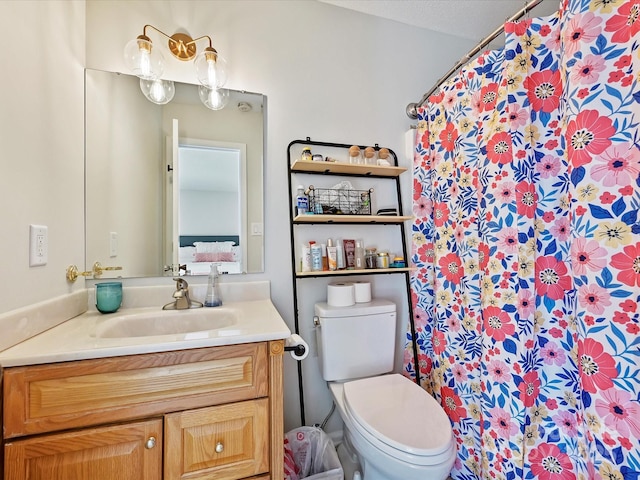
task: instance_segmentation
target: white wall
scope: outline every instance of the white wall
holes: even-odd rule
[[[289,324],[293,323],[292,282],[290,268],[286,150],[290,140],[310,137],[315,140],[388,146],[399,154],[401,165],[410,166],[410,160],[402,157],[404,134],[411,122],[403,112],[407,103],[417,101],[439,76],[472,46],[469,42],[309,0],[174,1],[54,1],[0,1],[0,23],[7,38],[18,38],[26,44],[20,50],[0,49],[3,70],[14,73],[4,78],[0,96],[4,175],[0,182],[3,199],[1,247],[3,274],[12,280],[3,282],[1,311],[6,311],[82,287],[82,280],[70,288],[63,276],[68,263],[83,264],[83,79],[84,11],[86,7],[86,67],[123,72],[122,49],[129,40],[142,33],[142,27],[148,22],[169,33],[183,29],[195,36],[210,34],[218,51],[229,60],[231,88],[265,93],[268,97],[267,146],[265,172],[265,273],[235,278],[226,281],[270,279],[274,304]],[[313,355],[304,362],[307,424],[321,421],[331,405],[329,397]],[[50,261],[46,267],[28,269],[28,223],[49,225]],[[295,362],[285,360],[285,429],[299,424]],[[312,342],[309,312],[315,302],[324,298],[326,285],[322,281],[306,285],[300,307],[304,336]],[[374,294],[406,304],[402,277],[375,278]],[[194,82],[190,63],[169,62],[168,79]],[[411,174],[404,174],[403,185],[406,212],[410,210]]]
[[[0,50],[0,63],[3,72],[0,84],[0,167],[1,229],[0,238],[0,268],[2,279],[0,293],[0,312],[6,312],[29,304],[65,294],[84,287],[82,279],[72,286],[65,280],[65,271],[68,264],[84,265],[84,223],[83,90],[85,43],[85,1],[0,1],[0,29],[7,43]],[[48,263],[44,266],[29,268],[29,223],[48,226]]]

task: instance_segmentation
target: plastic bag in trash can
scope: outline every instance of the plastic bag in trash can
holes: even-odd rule
[[[285,480],[343,480],[344,474],[333,443],[328,435],[318,427],[300,427],[286,433],[284,441],[285,445],[285,457],[284,462]]]

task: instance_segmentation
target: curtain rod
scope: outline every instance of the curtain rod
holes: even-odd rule
[[[437,90],[441,85],[445,81],[455,73],[458,69],[464,65],[504,31],[504,24],[490,34],[464,56],[446,73],[442,76],[430,90],[425,93],[419,102],[407,104],[406,113],[412,119],[417,119],[417,108],[425,104],[431,94]],[[525,15],[532,9],[544,0],[530,0],[527,4],[504,22],[506,23],[513,22],[518,20]]]

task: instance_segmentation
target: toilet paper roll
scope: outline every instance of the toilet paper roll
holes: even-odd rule
[[[301,336],[297,334],[293,334],[285,340],[285,348],[289,351],[292,358],[298,361],[305,359],[309,353],[309,346]],[[297,347],[304,347],[300,348],[295,349]]]
[[[370,282],[354,282],[355,302],[358,303],[366,303],[371,302],[371,286]]]
[[[327,296],[327,302],[329,306],[338,307],[343,307],[355,305],[355,291],[353,283],[334,283],[328,285]]]

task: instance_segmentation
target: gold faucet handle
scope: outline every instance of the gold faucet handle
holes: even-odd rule
[[[79,271],[77,266],[75,265],[71,265],[67,267],[66,272],[66,279],[70,282],[75,282],[79,276],[90,276],[94,274],[94,272],[92,271],[87,271],[81,272]]]
[[[94,278],[98,278],[102,275],[104,271],[108,271],[121,270],[124,268],[120,266],[109,266],[105,267],[101,265],[100,261],[96,261],[93,265],[92,269],[92,273],[94,277]]]

